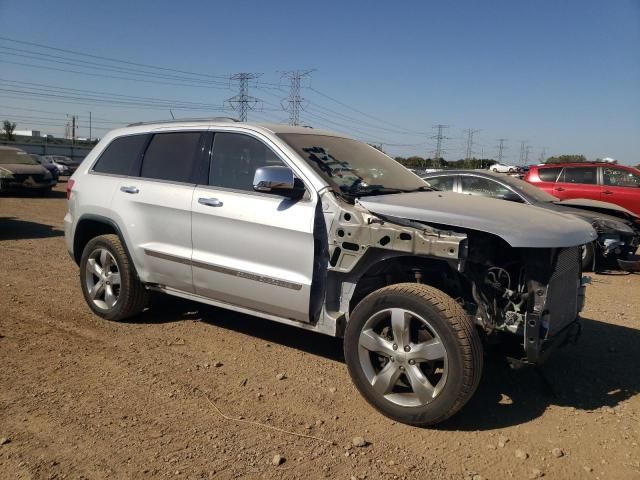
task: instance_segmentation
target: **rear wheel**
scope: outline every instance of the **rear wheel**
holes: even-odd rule
[[[80,266],[81,287],[86,301],[91,309],[98,315],[104,318],[117,321],[126,319],[142,311],[148,301],[148,293],[144,286],[138,279],[131,262],[118,236],[113,234],[97,236],[89,241],[83,251]]]
[[[347,325],[344,342],[345,357],[349,372],[356,386],[366,400],[385,415],[395,420],[412,425],[425,426],[442,422],[460,410],[472,396],[479,382],[483,360],[482,344],[474,326],[460,306],[450,297],[436,289],[425,285],[406,283],[383,288],[365,297],[354,310]]]

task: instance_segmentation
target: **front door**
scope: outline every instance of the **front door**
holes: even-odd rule
[[[294,200],[279,195],[260,193],[253,190],[254,171],[259,167],[273,165],[289,165],[266,144],[268,140],[240,133],[218,132],[214,134],[213,150],[208,185],[197,185],[192,200],[192,233],[193,251],[192,260],[194,287],[197,294],[226,303],[300,321],[308,321],[310,293],[313,272],[314,250],[313,228],[317,195],[306,194],[302,199]]]
[[[561,199],[585,198],[599,201],[602,189],[597,180],[597,166],[571,166],[573,167],[564,167],[551,193]]]

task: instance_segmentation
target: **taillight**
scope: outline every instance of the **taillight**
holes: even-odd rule
[[[67,182],[66,189],[66,196],[67,200],[70,199],[72,188],[75,182],[71,179],[70,178]]]

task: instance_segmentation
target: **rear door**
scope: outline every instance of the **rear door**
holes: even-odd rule
[[[601,197],[602,186],[598,184],[598,167],[594,166],[569,166],[563,168],[553,189],[552,194],[561,199],[583,198],[590,199],[599,200]]]
[[[562,170],[562,167],[533,167],[527,174],[524,179],[539,188],[551,194],[555,195],[556,193],[554,190],[556,182]]]
[[[159,284],[190,292],[194,291],[191,266],[191,202],[195,185],[193,178],[203,156],[208,150],[206,143],[207,133],[197,130],[176,132],[163,132],[150,135],[136,178],[129,177],[121,178],[114,196],[111,209],[119,217],[118,222],[123,228],[130,252],[134,258],[139,274],[145,282]]]
[[[619,205],[626,208],[640,216],[640,175],[630,170],[612,166],[602,166],[602,174],[603,186],[601,200]]]
[[[309,321],[309,306],[314,260],[314,239],[313,230],[317,196],[309,190],[301,200],[293,200],[279,195],[255,192],[253,188],[254,173],[257,168],[270,165],[283,165],[294,168],[268,139],[243,133],[218,132],[214,134],[212,161],[207,184],[196,186],[192,202],[193,228],[193,277],[196,294],[222,302],[300,321]]]

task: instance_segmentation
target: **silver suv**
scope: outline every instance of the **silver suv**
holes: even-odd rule
[[[378,150],[342,135],[299,127],[239,123],[226,119],[131,125],[108,133],[87,157],[68,183],[68,212],[64,220],[67,248],[79,266],[82,290],[90,309],[103,318],[118,321],[137,314],[147,307],[151,290],[250,314],[292,326],[344,338],[345,362],[356,387],[371,404],[392,419],[415,425],[440,423],[458,411],[474,393],[481,376],[483,353],[481,338],[518,339],[520,360],[539,364],[554,345],[575,337],[584,297],[580,266],[580,246],[596,239],[591,226],[579,219],[525,205],[432,190],[424,181]]]

